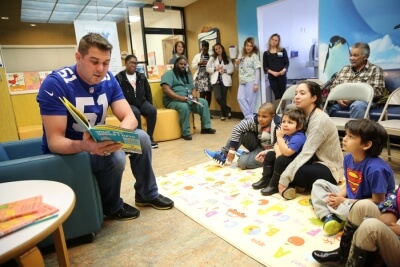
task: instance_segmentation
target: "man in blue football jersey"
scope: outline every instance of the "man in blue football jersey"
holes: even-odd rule
[[[112,109],[115,116],[119,119],[121,127],[134,130],[139,136],[143,154],[129,154],[132,172],[136,180],[135,185],[135,206],[151,206],[157,209],[169,209],[173,207],[173,201],[159,194],[154,173],[151,165],[152,155],[150,139],[147,133],[137,128],[138,123],[115,78],[108,70],[111,59],[112,45],[99,34],[89,33],[80,39],[78,50],[75,54],[76,65],[53,71],[43,82],[37,96],[44,128],[43,143],[42,148],[45,153],[72,154],[85,151],[90,153],[92,171],[98,182],[102,199],[103,211],[106,216],[119,220],[125,220],[137,218],[140,213],[137,209],[123,202],[120,196],[121,182],[126,160],[125,154],[121,149],[121,145],[112,141],[96,142],[79,126],[68,112],[58,97],[65,97],[87,117],[91,125],[104,123],[108,106]]]

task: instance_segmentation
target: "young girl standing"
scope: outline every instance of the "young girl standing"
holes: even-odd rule
[[[255,103],[257,94],[259,87],[259,83],[260,71],[261,63],[258,56],[259,49],[255,44],[254,38],[248,37],[244,42],[244,46],[242,50],[242,57],[236,60],[236,63],[239,67],[239,80],[238,97],[237,95],[238,102],[245,119],[252,118],[254,114]]]

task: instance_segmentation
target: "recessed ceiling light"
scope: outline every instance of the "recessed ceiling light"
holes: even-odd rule
[[[30,24],[30,26],[34,27],[38,25],[35,24]]]
[[[1,17],[1,19],[6,20],[10,19],[8,18],[10,17]]]

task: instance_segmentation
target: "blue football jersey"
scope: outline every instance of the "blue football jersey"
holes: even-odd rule
[[[54,71],[45,78],[40,88],[37,98],[39,105],[41,115],[50,115],[67,116],[66,138],[77,140],[82,139],[84,129],[76,123],[74,119],[69,113],[59,98],[65,97],[78,109],[86,116],[91,126],[104,123],[108,107],[114,102],[124,98],[121,88],[111,72],[108,72],[102,81],[95,85],[90,85],[84,82],[77,74],[76,66],[67,67]],[[45,153],[51,153],[48,147],[46,136],[44,132],[43,139],[43,143],[42,148]]]

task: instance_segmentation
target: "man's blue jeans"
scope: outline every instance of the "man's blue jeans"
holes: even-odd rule
[[[125,169],[126,159],[126,154],[121,149],[108,156],[91,155],[91,163],[92,171],[96,178],[98,183],[102,199],[103,213],[106,215],[110,215],[116,213],[123,205],[123,201],[120,195],[122,176]],[[158,189],[155,176],[152,167],[152,151],[150,139],[147,133],[139,129],[134,130],[139,136],[140,142],[142,149],[142,154],[133,153],[129,155],[131,168],[133,174],[136,181],[134,185],[135,191],[135,200],[144,201],[149,201],[158,197]]]
[[[350,110],[350,118],[355,118],[353,119],[360,118],[364,118],[365,112],[367,108],[368,103],[364,101],[354,101],[347,107],[342,107],[337,103],[334,104],[330,109],[330,115],[333,111],[342,110]]]

